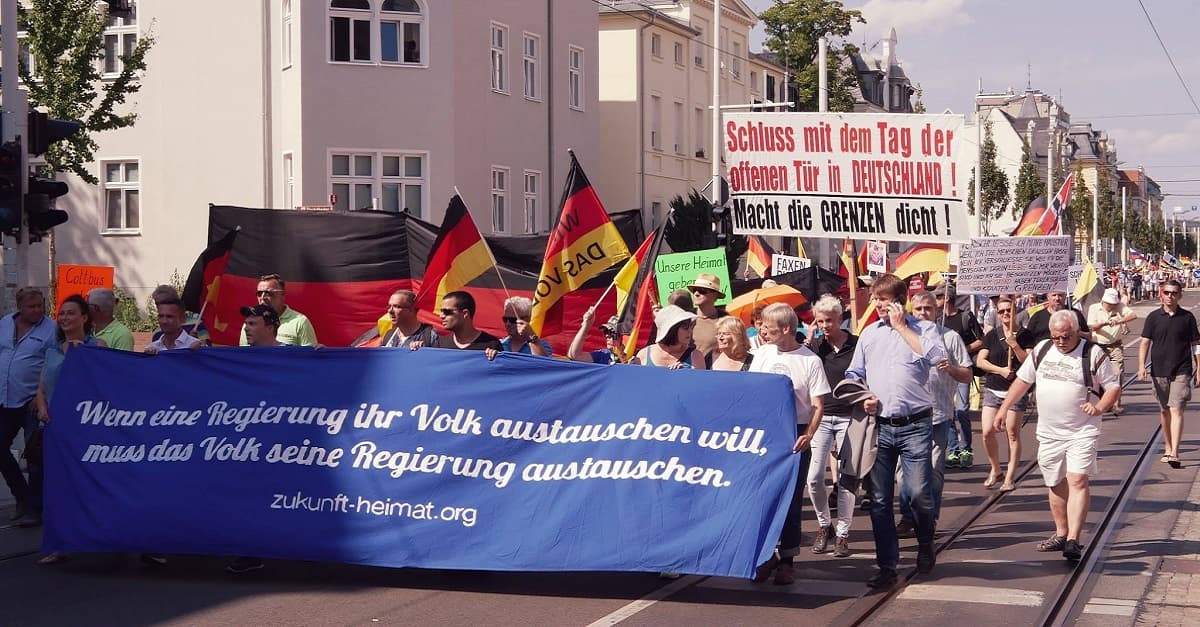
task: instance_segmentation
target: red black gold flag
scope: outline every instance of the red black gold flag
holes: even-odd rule
[[[451,199],[427,263],[416,305],[424,311],[432,311],[439,307],[442,299],[446,293],[460,289],[476,278],[495,267],[496,263],[460,196],[456,194]]]
[[[751,235],[749,239],[746,264],[758,274],[758,276],[764,278],[770,275],[772,264],[771,256],[776,252],[766,241],[761,235]]]
[[[200,312],[207,303],[215,302],[219,298],[221,277],[225,273],[235,241],[240,230],[240,225],[230,230],[218,239],[209,244],[196,260],[189,274],[181,297],[187,311]]]

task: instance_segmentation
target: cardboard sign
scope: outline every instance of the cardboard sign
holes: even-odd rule
[[[1067,291],[1070,236],[1036,236],[1026,237],[975,238],[960,250],[957,286],[959,294],[1045,293],[1051,291]]]
[[[67,297],[77,294],[86,298],[87,294],[91,289],[100,288],[114,289],[114,267],[62,264],[57,264],[57,285],[56,289],[57,299],[54,310],[57,312]]]
[[[772,254],[772,276],[788,273],[811,267],[811,260],[806,258],[779,254]]]
[[[969,241],[968,211],[963,199],[969,174],[956,172],[961,151],[975,149],[965,145],[960,131],[964,118],[960,115],[845,113],[746,113],[723,113],[725,158],[729,166],[733,231],[739,234],[944,243]]]
[[[731,300],[731,284],[724,247],[696,251],[659,255],[654,263],[660,304],[666,305],[668,296],[673,290],[687,288],[699,274],[704,273],[715,275],[720,279],[722,290],[725,296],[717,301],[716,305],[723,305]]]
[[[867,269],[871,271],[883,273],[887,271],[886,265],[887,253],[887,246],[885,242],[872,241],[867,243]]]

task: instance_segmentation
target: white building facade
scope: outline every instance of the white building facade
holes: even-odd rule
[[[597,169],[598,82],[597,13],[593,3],[504,0],[211,0],[202,8],[170,0],[136,0],[134,18],[114,19],[105,39],[111,51],[123,50],[149,30],[154,38],[140,92],[125,106],[139,115],[135,127],[99,134],[94,172],[101,182],[96,187],[69,176],[70,194],[58,201],[72,218],[56,230],[57,262],[116,266],[116,284],[141,299],[176,270],[185,275],[206,242],[208,203],[284,209],[304,207],[404,211],[437,223],[457,187],[482,231],[515,234],[549,231],[573,149],[586,169]],[[46,284],[45,244],[33,247],[32,283]],[[102,63],[120,63],[113,54]]]

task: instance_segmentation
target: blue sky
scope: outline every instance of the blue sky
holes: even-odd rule
[[[924,88],[924,102],[931,112],[947,109],[969,113],[980,79],[985,92],[1024,91],[1030,74],[1032,87],[1059,97],[1074,122],[1091,122],[1115,140],[1122,169],[1145,165],[1148,175],[1160,182],[1165,194],[1164,207],[1200,207],[1200,115],[1172,69],[1137,0],[848,0],[845,7],[861,9],[866,20],[849,39],[864,48],[871,48],[894,26],[898,34],[897,54],[909,77]],[[1200,102],[1200,39],[1195,32],[1200,6],[1193,0],[1142,0],[1190,91]],[[758,12],[773,4],[773,0],[746,0]],[[762,32],[753,38],[752,48],[761,50]],[[1179,116],[1129,117],[1163,113],[1183,113]],[[1187,217],[1200,218],[1200,211]]]

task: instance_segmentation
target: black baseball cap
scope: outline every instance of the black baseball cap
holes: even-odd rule
[[[251,306],[241,306],[240,311],[241,315],[245,317],[262,317],[265,324],[278,328],[280,325],[280,320],[278,314],[271,306],[262,304]]]

